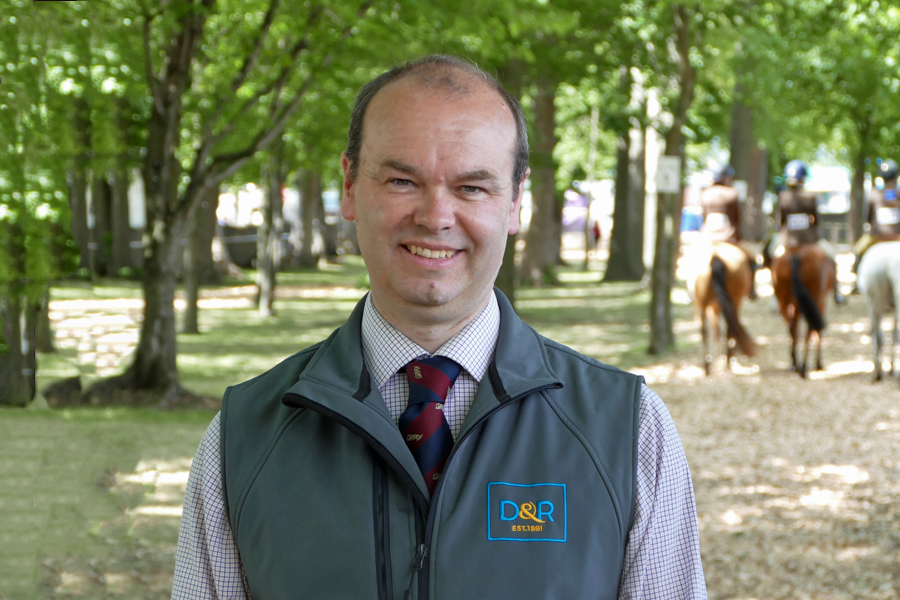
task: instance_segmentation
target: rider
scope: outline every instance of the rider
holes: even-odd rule
[[[823,244],[819,237],[819,225],[820,221],[817,202],[817,194],[804,190],[804,184],[809,172],[807,165],[801,160],[792,160],[786,165],[785,174],[787,188],[778,193],[778,213],[777,222],[781,230],[781,243],[785,249],[805,244],[818,244],[836,267],[834,249],[828,244]],[[836,284],[834,290],[834,301],[839,304],[845,301]]]
[[[734,170],[730,164],[725,163],[718,166],[713,172],[713,185],[704,189],[701,194],[701,204],[703,211],[703,223],[702,230],[711,242],[726,242],[740,247],[747,255],[750,262],[752,277],[751,291],[749,296],[752,300],[757,298],[755,287],[755,274],[758,267],[756,252],[741,238],[741,212],[738,192],[733,187]]]
[[[872,189],[869,196],[868,214],[866,224],[868,231],[862,235],[854,246],[855,259],[852,271],[855,274],[863,255],[870,247],[879,242],[886,241],[894,241],[900,239],[900,197],[898,197],[898,164],[890,159],[886,159],[878,166],[878,173],[884,182],[883,189]],[[854,293],[858,289],[854,285]]]

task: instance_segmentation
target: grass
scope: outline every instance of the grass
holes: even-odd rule
[[[158,580],[161,573],[171,573],[179,519],[175,516],[159,516],[149,519],[137,508],[149,500],[166,505],[165,496],[158,498],[161,487],[153,477],[132,481],[126,476],[157,471],[184,472],[211,415],[196,411],[173,413],[152,410],[84,409],[47,411],[0,410],[0,565],[0,598],[22,600],[69,596],[104,598],[111,590],[122,589],[120,597],[167,598],[169,582]],[[174,494],[168,503],[171,512],[180,504],[181,494]]]
[[[209,299],[211,307],[200,309],[200,335],[178,335],[178,363],[181,380],[189,389],[206,396],[221,397],[226,387],[264,372],[285,358],[321,340],[342,324],[365,291],[365,267],[358,257],[347,257],[342,265],[327,265],[321,271],[297,270],[278,274],[279,295],[274,305],[276,317],[262,319],[251,305],[253,272],[222,285],[202,288],[202,298]],[[649,292],[635,283],[599,284],[600,273],[572,266],[560,268],[561,286],[518,290],[517,309],[523,318],[543,334],[612,365],[628,368],[645,363],[649,329],[639,324],[647,322]],[[38,390],[60,378],[80,375],[86,385],[117,369],[98,370],[82,350],[69,346],[49,355],[39,355]],[[139,302],[140,288],[134,282],[106,281],[91,286],[81,282],[69,282],[52,290],[52,300],[107,300],[127,297]],[[121,309],[98,302],[95,308],[79,306],[66,316],[75,320],[113,318]],[[120,371],[128,365],[128,353],[111,353]],[[675,305],[674,318],[690,318],[690,307]],[[127,309],[136,324],[139,307]],[[102,347],[103,341],[95,336],[87,343]],[[129,327],[119,324],[112,328],[113,333]],[[132,323],[130,330],[135,333],[137,325]]]
[[[58,411],[0,409],[0,600],[29,600],[41,598],[168,598],[184,484],[193,453],[214,412],[111,408],[78,408]],[[191,391],[220,398],[227,386],[250,378],[325,337],[342,324],[365,291],[366,269],[358,257],[348,257],[342,265],[327,265],[320,271],[302,270],[280,273],[275,318],[261,319],[251,305],[253,274],[203,289],[199,335],[179,335],[178,367],[183,382]],[[608,363],[625,368],[648,363],[646,319],[650,294],[635,284],[599,285],[600,272],[564,266],[560,271],[561,287],[519,290],[516,310],[539,332]],[[107,344],[105,336],[135,336],[141,288],[137,282],[113,280],[90,283],[68,281],[52,289],[53,314],[58,332],[66,327],[83,337],[52,354],[39,356],[38,388],[66,376],[80,375],[87,384],[103,375],[94,364]],[[128,366],[128,353],[119,346],[118,371]],[[675,318],[690,318],[690,307],[674,306]]]

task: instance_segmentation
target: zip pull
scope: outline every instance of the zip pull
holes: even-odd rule
[[[423,568],[427,555],[427,546],[423,543],[418,546],[416,555],[411,566],[411,574],[408,588],[404,595],[404,600],[411,600],[412,596],[412,589],[415,577],[419,571]]]

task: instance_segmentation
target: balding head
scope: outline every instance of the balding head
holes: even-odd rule
[[[351,117],[346,155],[350,165],[350,176],[353,181],[358,176],[366,110],[373,99],[386,85],[410,78],[426,92],[446,92],[448,100],[466,98],[485,86],[499,95],[511,112],[516,128],[512,179],[513,189],[517,189],[526,172],[529,153],[525,118],[518,100],[513,96],[492,76],[473,64],[454,57],[435,54],[416,61],[397,66],[377,77],[364,86],[358,94]]]

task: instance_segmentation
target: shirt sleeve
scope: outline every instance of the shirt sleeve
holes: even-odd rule
[[[222,487],[220,448],[220,418],[218,413],[209,426],[194,457],[188,480],[179,534],[171,600],[249,600],[245,577],[239,555],[225,511]]]
[[[660,398],[647,387],[642,387],[638,429],[638,456],[635,515],[626,548],[623,573],[618,600],[669,599],[705,600],[707,596],[699,549],[699,538],[694,494],[689,470],[682,446],[670,415]]]

